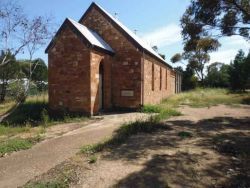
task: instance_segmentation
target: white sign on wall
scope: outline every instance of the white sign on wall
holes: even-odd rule
[[[126,97],[133,97],[134,95],[134,91],[132,90],[122,90],[121,92],[121,96]]]

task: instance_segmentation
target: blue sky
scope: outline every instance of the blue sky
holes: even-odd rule
[[[157,45],[161,53],[165,54],[168,62],[173,55],[178,52],[182,52],[182,41],[180,31],[180,18],[184,12],[190,1],[188,0],[143,0],[96,0],[95,2],[100,5],[112,15],[118,12],[118,19],[125,25],[132,30],[138,30],[137,35],[141,37],[153,46],[153,45]],[[29,16],[46,15],[52,15],[54,18],[55,28],[58,29],[66,17],[68,17],[78,21],[83,14],[92,2],[91,0],[17,0],[17,2],[23,6],[25,11]],[[250,43],[238,36],[236,37],[230,37],[220,39],[222,46],[217,52],[211,54],[211,62],[219,61],[220,62],[229,63],[231,59],[233,59],[239,49],[243,49],[247,53],[250,47]],[[44,52],[46,46],[36,53],[34,57],[40,57],[47,62],[47,56]],[[18,57],[20,58],[25,58],[25,54]]]

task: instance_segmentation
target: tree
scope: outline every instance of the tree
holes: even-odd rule
[[[250,51],[248,55],[248,56],[245,57],[245,55],[243,51],[241,49],[236,56],[234,60],[230,65],[229,71],[230,79],[230,85],[233,90],[237,90],[244,91],[246,88],[249,82],[250,78],[250,74],[249,69],[250,65]]]
[[[47,88],[47,83],[46,83],[48,80],[48,69],[45,63],[42,59],[36,59],[31,62],[32,70],[34,69],[34,71],[31,78],[32,80],[35,84],[38,90],[38,91],[42,92],[43,91]]]
[[[205,82],[206,86],[211,87],[228,87],[230,86],[229,79],[229,70],[230,66],[222,63],[220,63],[216,62],[208,66],[207,77],[206,75]]]
[[[248,41],[250,38],[250,1],[248,0],[192,0],[190,6],[186,10],[181,19],[181,23],[182,31],[183,38],[186,44],[185,47],[190,48],[195,47],[199,39],[209,36],[215,38],[226,36],[239,35],[243,37]]]
[[[26,88],[28,87],[28,83],[31,87],[32,83],[35,85],[39,92],[40,91],[44,91],[47,85],[48,77],[48,69],[45,63],[42,59],[39,58],[32,61],[29,60],[25,60],[19,61],[21,72],[23,73],[22,79],[26,79]],[[32,75],[30,79],[30,76],[30,72],[32,72]],[[27,94],[29,93],[28,91]],[[28,80],[29,79],[31,80]]]
[[[198,80],[192,67],[188,64],[186,67],[186,68],[185,72],[182,67],[180,67],[174,68],[177,70],[182,73],[182,91],[189,90],[196,88],[198,84]],[[182,60],[182,55],[180,54],[176,54],[171,58],[171,62],[174,63],[180,62],[183,63]]]
[[[44,45],[47,40],[51,38],[52,33],[49,26],[52,20],[51,18],[44,17],[40,16],[29,19],[24,13],[22,7],[18,5],[15,1],[11,0],[9,1],[5,0],[0,2],[0,31],[1,39],[0,37],[1,43],[0,50],[4,51],[5,53],[10,52],[14,57],[25,50],[25,46],[28,51],[31,55],[37,49],[43,45]],[[8,58],[7,54],[0,62],[0,68],[12,60]]]
[[[183,59],[187,60],[188,62],[188,64],[195,72],[202,84],[203,85],[204,85],[205,71],[205,65],[209,63],[210,59],[209,53],[217,50],[220,45],[220,43],[216,40],[209,38],[201,38],[196,44],[195,48],[191,49],[183,49],[185,50],[183,54],[177,54],[172,57],[171,60],[174,63],[179,62],[183,63],[182,60]]]
[[[245,59],[244,72],[245,72],[247,81],[246,82],[246,89],[250,89],[250,49],[247,56]]]
[[[158,53],[158,46],[152,46],[152,49]]]
[[[52,19],[50,18],[39,16],[31,19],[26,16],[23,11],[22,7],[12,0],[8,1],[0,1],[0,33],[1,37],[0,38],[1,42],[0,49],[4,52],[5,56],[1,60],[0,65],[0,69],[1,69],[8,64],[11,63],[11,59],[7,55],[9,51],[14,57],[23,52],[27,51],[29,55],[29,60],[31,61],[35,52],[41,47],[46,44],[47,41],[52,37],[51,24]],[[30,63],[28,81],[24,96],[28,96],[27,95],[29,88],[30,83],[32,79],[32,75],[37,65],[31,67]]]
[[[176,54],[172,57],[170,61],[173,63],[177,63],[178,62],[183,63],[182,60],[183,59],[182,54],[178,53]]]
[[[164,54],[159,53],[159,54],[165,61],[166,57]]]
[[[6,55],[3,51],[1,52],[0,61],[4,58],[6,57],[10,60],[10,64],[6,64],[6,66],[2,67],[0,70],[0,102],[3,102],[5,99],[7,91],[8,86],[11,80],[15,79],[18,77],[20,69],[19,65],[16,61],[14,56],[9,52]]]
[[[183,69],[177,68],[182,74],[182,90],[185,91],[189,90],[194,89],[198,86],[198,80],[192,68],[188,65],[187,66],[185,71],[181,70]]]
[[[159,54],[159,50],[158,46],[152,46],[152,49],[156,52],[165,60],[166,56],[164,54],[160,53]]]
[[[46,82],[48,79],[48,69],[45,63],[42,59],[39,58],[34,60],[31,63],[32,71],[34,71],[32,75],[32,81],[36,82],[40,82],[42,81]]]

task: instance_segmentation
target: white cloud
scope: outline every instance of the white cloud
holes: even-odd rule
[[[235,55],[237,54],[237,50],[233,49],[230,49],[226,50],[221,50],[217,52],[214,52],[210,54],[211,59],[210,60],[211,63],[217,62],[228,63],[226,64],[230,63],[230,61],[234,59]]]
[[[169,24],[163,27],[156,28],[156,29],[150,32],[142,34],[142,38],[146,41],[152,46],[156,45],[157,46],[165,51],[165,54],[170,54],[171,57],[171,55],[182,51],[182,47],[183,47],[181,43],[182,39],[181,34],[181,29],[178,25],[173,23],[174,24]],[[250,48],[250,42],[245,40],[245,39],[240,36],[233,36],[229,37],[224,37],[219,39],[220,42],[222,46],[220,47],[218,51],[211,53],[210,56],[211,56],[210,63],[216,62],[220,62],[229,64],[235,57],[239,50],[240,49],[241,49],[247,53]]]
[[[219,48],[219,51],[215,52],[214,52],[210,54],[211,58],[210,62],[212,63],[215,62],[229,63],[233,60],[240,49],[241,49],[247,53],[250,48],[250,42],[247,41],[240,36],[234,36],[230,37],[225,37],[220,39],[221,44],[222,44],[221,48]]]
[[[245,49],[250,48],[250,41],[246,41],[243,37],[239,36],[230,36],[232,37],[227,37],[220,40],[223,45],[227,45],[235,48],[236,47],[240,49],[240,48]]]
[[[157,46],[160,48],[172,45],[182,40],[181,35],[181,29],[178,25],[174,24],[170,24],[164,27],[158,28],[151,32],[147,33],[146,33],[141,37],[146,41],[152,46],[156,45]]]

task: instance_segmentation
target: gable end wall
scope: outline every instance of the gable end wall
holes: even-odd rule
[[[49,71],[48,79],[49,81],[49,105],[51,110],[56,111],[63,111],[80,112],[85,114],[89,114],[90,110],[90,49],[86,47],[76,34],[66,25],[59,34],[53,47],[49,50],[48,55],[49,63],[48,61]]]
[[[142,102],[142,98],[141,93],[142,93],[141,60],[142,54],[126,36],[113,25],[111,24],[110,20],[108,20],[97,10],[93,7],[87,14],[81,23],[91,29],[96,31],[115,51],[115,54],[112,59],[112,68],[111,72],[112,78],[112,104],[114,108],[137,108],[141,106]],[[129,90],[134,92],[134,96],[122,96],[121,93],[125,90]]]

